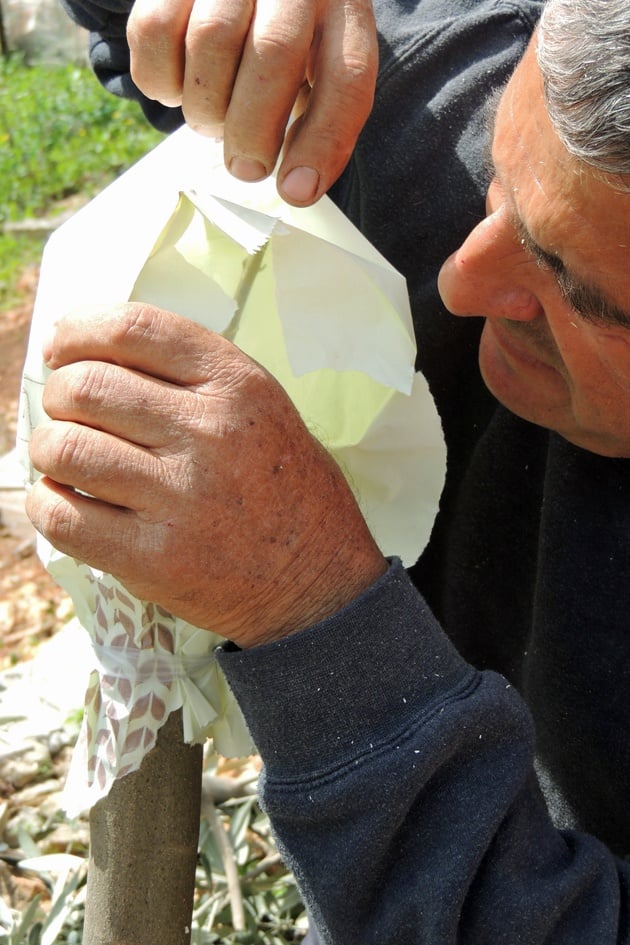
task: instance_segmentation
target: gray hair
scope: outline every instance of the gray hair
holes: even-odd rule
[[[548,0],[543,10],[538,35],[537,57],[542,75],[548,112],[555,129],[567,150],[581,161],[608,177],[630,178],[630,0]],[[630,180],[616,181],[625,191],[630,185]]]

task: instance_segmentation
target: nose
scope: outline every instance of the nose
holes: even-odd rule
[[[514,225],[509,218],[506,206],[502,203],[478,224],[458,250],[447,259],[440,272],[438,280],[439,291],[446,308],[456,316],[480,316],[525,321],[538,317],[543,311],[535,292],[537,264],[522,246]]]

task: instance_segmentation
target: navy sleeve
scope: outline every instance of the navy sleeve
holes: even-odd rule
[[[62,0],[63,6],[74,21],[89,31],[89,56],[92,67],[99,81],[112,94],[137,101],[149,122],[160,131],[169,133],[184,123],[181,108],[169,108],[156,101],[147,98],[136,86],[131,78],[129,49],[126,37],[127,19],[134,0]]]
[[[282,852],[293,869],[321,937],[329,945],[482,945],[596,945],[628,943],[630,863],[615,859],[594,837],[553,828],[533,772],[534,737],[531,716],[517,692],[498,674],[473,670],[455,651],[397,561],[385,577],[340,614],[278,643],[241,652],[227,646],[218,657],[244,712],[265,764],[260,791]]]

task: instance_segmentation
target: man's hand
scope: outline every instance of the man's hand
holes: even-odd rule
[[[31,461],[46,477],[34,486],[26,507],[36,527],[59,549],[117,577],[138,597],[155,602],[192,623],[225,635],[244,647],[277,638],[329,616],[364,591],[386,568],[339,468],[306,429],[286,394],[269,374],[230,343],[190,321],[152,307],[129,303],[115,310],[60,321],[45,356],[53,371],[44,390],[44,406],[51,420],[36,430],[31,441]]]
[[[181,104],[187,124],[203,134],[223,136],[226,165],[237,178],[258,181],[272,172],[281,149],[291,112],[296,118],[287,136],[278,178],[278,191],[290,204],[306,206],[316,201],[335,181],[347,163],[359,133],[371,109],[376,78],[378,52],[371,0],[135,0],[128,26],[132,78],[148,97],[172,106]]]

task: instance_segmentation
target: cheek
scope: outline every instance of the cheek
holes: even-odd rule
[[[630,398],[630,330],[627,335],[616,332],[605,331],[593,325],[576,325],[572,322],[559,343],[563,359],[569,373],[575,382],[579,379],[581,386],[591,391],[596,400],[598,391],[604,396],[616,396],[627,403]]]
[[[595,349],[602,370],[607,374],[619,393],[626,398],[627,404],[630,409],[630,337],[626,338],[615,335],[607,335],[600,340]]]
[[[575,328],[576,336],[563,346],[562,355],[568,376],[575,416],[578,422],[592,429],[597,429],[620,441],[630,443],[630,339],[610,334],[589,325]]]

